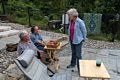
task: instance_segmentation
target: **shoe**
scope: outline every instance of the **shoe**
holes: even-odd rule
[[[76,66],[70,65],[68,66],[66,67],[68,68],[74,68]]]

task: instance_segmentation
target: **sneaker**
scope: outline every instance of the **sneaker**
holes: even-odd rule
[[[66,67],[68,68],[74,68],[76,66],[70,65],[68,66]]]

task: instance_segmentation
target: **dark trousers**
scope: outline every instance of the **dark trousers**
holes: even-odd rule
[[[81,50],[82,52],[82,41],[78,44],[72,44],[72,42],[70,42],[71,46],[72,53],[71,64],[73,66],[75,66],[77,61],[77,65],[79,71],[79,60],[82,59]]]

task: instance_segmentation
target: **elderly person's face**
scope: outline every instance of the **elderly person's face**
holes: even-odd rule
[[[69,17],[69,20],[72,21],[76,20],[77,16],[78,16],[78,12],[77,11],[75,8],[72,8],[68,10],[67,13]]]
[[[75,16],[71,15],[67,15],[69,16],[69,20],[71,21],[75,20]]]
[[[29,34],[28,33],[24,33],[23,38],[22,36],[22,41],[27,42],[28,42],[30,38],[29,39]]]

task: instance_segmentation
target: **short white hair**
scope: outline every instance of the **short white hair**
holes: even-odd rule
[[[77,16],[78,16],[78,13],[76,9],[74,8],[72,8],[68,10],[67,13],[68,15]]]
[[[21,31],[19,34],[19,38],[22,39],[25,34],[27,34],[29,33],[25,30]]]

